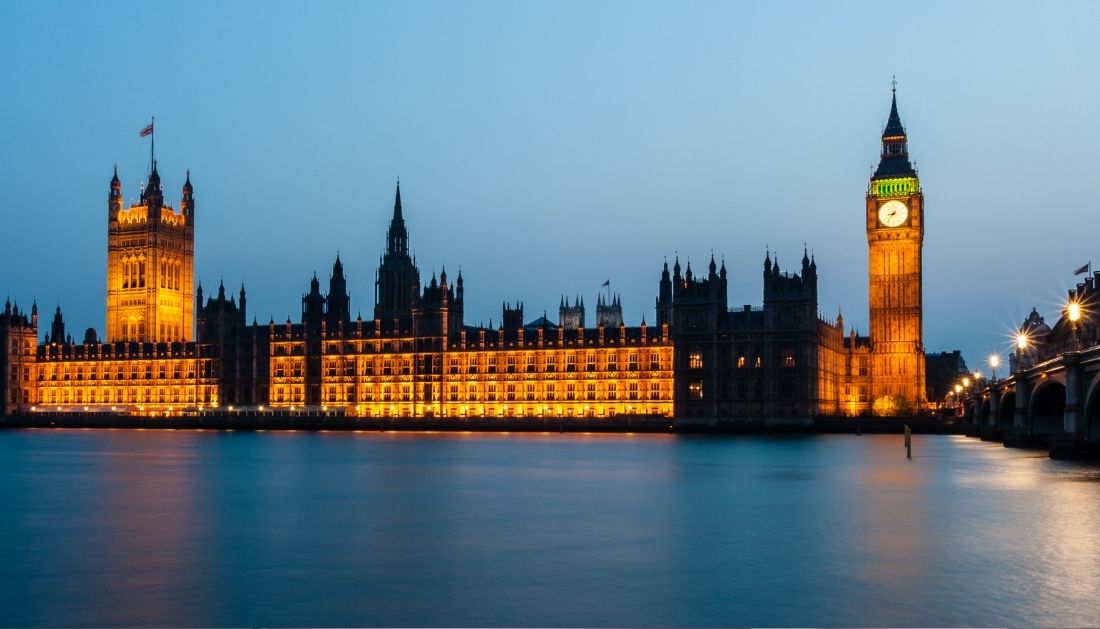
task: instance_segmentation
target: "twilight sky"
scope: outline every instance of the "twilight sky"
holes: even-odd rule
[[[702,270],[712,251],[730,267],[730,305],[761,304],[761,267],[766,245],[793,271],[806,242],[819,262],[821,312],[867,331],[867,297],[864,195],[889,108],[890,76],[897,74],[899,107],[926,195],[925,338],[928,351],[961,348],[973,369],[993,350],[1009,351],[1009,331],[1036,305],[1052,324],[1077,266],[1099,258],[1096,169],[1100,3],[812,3],[472,2],[316,3],[0,3],[0,140],[1,292],[51,311],[59,301],[75,336],[88,325],[103,331],[108,181],[117,161],[126,199],[135,199],[148,167],[149,145],[137,132],[156,115],[157,156],[167,198],[177,207],[185,169],[191,168],[196,200],[196,273],[205,287],[248,285],[250,317],[296,320],[313,271],[326,280],[338,250],[347,268],[353,313],[373,314],[373,279],[399,175],[409,236],[426,282],[442,265],[465,274],[468,323],[499,321],[501,301],[524,300],[528,319],[556,310],[560,295],[583,293],[591,314],[604,279],[620,294],[628,324],[652,319],[662,259],[675,254]]]

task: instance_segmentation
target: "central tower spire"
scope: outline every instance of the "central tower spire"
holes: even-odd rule
[[[386,252],[387,256],[400,255],[408,255],[408,233],[403,219],[402,210],[400,188],[400,184],[398,179],[396,190],[393,214],[387,235],[387,247]]]
[[[400,190],[400,184],[398,179],[395,197],[393,212],[388,231],[386,249],[376,276],[375,318],[383,321],[383,326],[390,326],[396,319],[399,326],[408,326],[411,320],[413,300],[419,292],[419,273],[414,261],[409,255],[408,232],[403,217]]]

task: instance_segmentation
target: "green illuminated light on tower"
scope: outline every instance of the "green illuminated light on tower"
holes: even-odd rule
[[[873,196],[882,197],[894,197],[905,196],[919,192],[920,188],[917,177],[902,177],[898,178],[894,178],[875,180],[871,182],[870,192]]]

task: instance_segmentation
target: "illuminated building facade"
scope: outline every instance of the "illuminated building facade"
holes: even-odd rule
[[[17,302],[14,306],[10,300],[6,300],[4,309],[0,316],[0,416],[8,414],[22,408],[26,408],[33,404],[33,383],[35,364],[35,353],[38,341],[37,329],[38,325],[38,314],[37,303],[33,304],[30,314],[20,311]]]
[[[925,353],[923,339],[922,286],[922,251],[924,232],[924,210],[923,195],[917,173],[910,162],[906,134],[898,113],[895,91],[887,124],[883,132],[880,162],[870,181],[866,197],[866,227],[868,242],[869,305],[870,311],[871,402],[889,407],[898,405],[917,410],[925,401]]]
[[[194,207],[193,189],[188,173],[183,188],[179,212],[165,204],[160,176],[154,161],[151,173],[138,203],[124,207],[121,184],[116,170],[111,182],[108,200],[108,236],[106,342],[168,343],[191,341],[194,323],[193,303]]]
[[[599,303],[597,328],[583,328],[583,304],[567,307],[563,301],[557,326],[542,317],[525,324],[522,304],[504,304],[500,328],[466,326],[463,322],[464,281],[460,272],[452,285],[445,270],[421,289],[417,268],[409,253],[408,238],[398,189],[386,241],[386,250],[378,270],[374,320],[351,319],[343,266],[338,256],[324,296],[316,275],[302,299],[301,322],[268,323],[270,407],[278,409],[317,408],[336,410],[362,417],[609,417],[619,415],[672,416],[672,346],[668,328],[625,327],[618,298]]]

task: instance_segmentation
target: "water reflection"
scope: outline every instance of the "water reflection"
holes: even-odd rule
[[[8,625],[659,625],[1089,625],[1100,589],[1100,542],[1094,532],[1100,517],[1099,468],[1054,462],[1037,454],[954,437],[915,437],[912,461],[896,435],[721,439],[662,435],[130,432],[122,431],[0,431],[0,498],[13,515],[1,521],[0,608]]]

